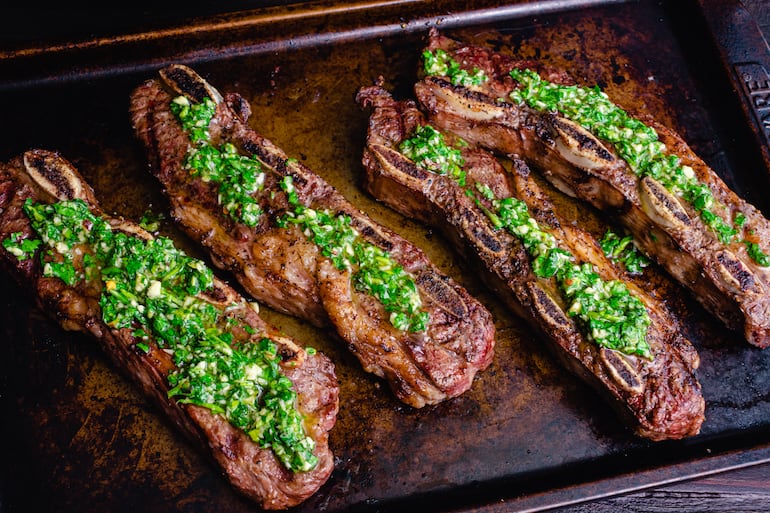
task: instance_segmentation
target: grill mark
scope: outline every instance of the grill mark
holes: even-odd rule
[[[458,318],[463,318],[468,315],[468,310],[466,305],[455,291],[441,279],[438,279],[434,273],[427,271],[420,274],[417,278],[417,284],[421,287],[443,307],[447,311]]]
[[[425,170],[419,167],[404,157],[399,153],[384,146],[380,146],[377,148],[379,154],[384,156],[385,158],[391,165],[404,174],[422,181],[428,180],[432,173]]]
[[[393,249],[394,245],[391,241],[385,238],[376,230],[370,225],[354,217],[352,223],[358,231],[362,238],[388,252]]]
[[[473,237],[484,246],[484,248],[494,253],[498,253],[502,250],[502,246],[499,240],[485,228],[481,226],[475,225],[472,229]]]

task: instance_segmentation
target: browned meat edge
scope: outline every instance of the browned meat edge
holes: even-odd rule
[[[760,266],[748,256],[746,246],[738,240],[726,245],[720,242],[692,207],[649,178],[639,179],[610,146],[577,125],[558,115],[540,112],[504,101],[517,85],[507,73],[515,67],[533,69],[552,82],[571,85],[574,81],[563,71],[546,68],[538,63],[517,60],[482,47],[461,44],[432,31],[428,49],[441,48],[451,53],[462,66],[479,67],[492,78],[480,87],[467,88],[452,85],[442,77],[427,77],[415,86],[415,92],[431,123],[453,132],[467,140],[507,155],[521,156],[559,189],[594,206],[622,224],[633,233],[639,245],[680,283],[692,291],[695,298],[730,328],[742,331],[747,341],[761,348],[770,346],[770,268]],[[690,166],[699,180],[708,186],[716,199],[724,205],[717,213],[731,221],[739,212],[746,217],[741,236],[757,244],[766,252],[770,252],[770,222],[754,207],[739,197],[690,149],[682,138],[646,115],[635,115],[655,130],[670,152],[680,157],[682,164]]]
[[[413,101],[396,102],[387,91],[378,85],[360,89],[357,98],[361,105],[372,107],[363,161],[365,169],[365,186],[372,195],[402,213],[441,229],[456,246],[460,254],[472,256],[486,272],[485,279],[509,306],[541,333],[564,365],[599,390],[640,435],[654,440],[675,439],[697,434],[704,419],[704,401],[694,372],[699,362],[696,351],[680,332],[678,323],[665,306],[627,280],[627,285],[644,303],[652,320],[647,339],[654,353],[652,361],[599,347],[585,337],[564,310],[564,305],[553,283],[535,276],[525,249],[517,238],[502,230],[496,231],[486,216],[452,179],[423,170],[397,152],[397,145],[425,121]],[[559,218],[553,210],[549,199],[531,178],[525,164],[516,159],[509,174],[488,152],[467,147],[463,152],[468,185],[487,184],[499,198],[514,196],[524,200],[540,224],[550,227],[551,233],[579,259],[593,263],[604,279],[624,279],[603,254],[597,242],[586,232]]]
[[[139,340],[132,335],[132,329],[112,329],[103,322],[99,305],[101,283],[84,283],[68,286],[57,278],[43,277],[38,257],[20,261],[5,249],[0,247],[0,262],[25,290],[31,290],[38,305],[65,329],[86,333],[95,338],[118,369],[130,377],[138,386],[195,445],[216,462],[234,487],[266,509],[283,509],[299,504],[315,492],[329,477],[333,469],[333,456],[328,445],[328,433],[335,423],[338,406],[338,386],[332,362],[320,353],[311,355],[263,321],[242,297],[218,279],[204,299],[223,307],[234,303],[238,305],[229,313],[254,328],[258,336],[268,336],[279,344],[283,371],[292,382],[298,395],[298,407],[305,418],[305,428],[316,444],[315,453],[319,460],[317,467],[309,472],[293,473],[285,468],[270,449],[262,449],[244,432],[234,427],[222,417],[203,407],[179,404],[168,398],[167,374],[175,367],[171,357],[151,341],[149,354],[135,347]],[[106,218],[114,228],[147,237],[147,233],[129,221],[109,217],[101,212],[91,189],[72,166],[55,153],[34,150],[5,164],[0,164],[0,241],[17,232],[33,236],[33,229],[21,207],[26,199],[50,203],[58,198],[79,198],[87,201],[94,212]],[[27,164],[43,172],[55,187],[46,189],[27,172]]]
[[[234,222],[223,214],[216,200],[216,188],[190,175],[183,165],[190,141],[170,110],[169,103],[179,92],[162,80],[150,80],[136,89],[131,96],[131,110],[134,128],[147,149],[152,173],[159,179],[171,203],[173,216],[188,233],[208,250],[215,264],[233,273],[248,292],[262,302],[278,310],[305,319],[318,326],[332,326],[362,363],[364,369],[386,379],[397,397],[411,406],[420,407],[459,395],[470,387],[477,371],[488,366],[493,356],[494,326],[489,312],[463,288],[433,266],[421,250],[356,209],[320,177],[285,153],[248,126],[249,106],[238,94],[228,94],[219,104],[210,128],[214,144],[231,142],[245,154],[258,156],[267,171],[265,187],[258,197],[265,214],[254,229]],[[361,237],[385,250],[415,278],[425,308],[432,318],[425,333],[410,333],[397,330],[388,322],[389,315],[377,300],[352,288],[349,272],[340,272],[298,228],[279,228],[275,222],[289,207],[278,182],[287,175],[292,177],[302,204],[311,207],[349,215]],[[162,77],[179,76],[203,81],[189,68],[173,66],[160,72]],[[220,94],[209,90],[208,96],[215,98]]]

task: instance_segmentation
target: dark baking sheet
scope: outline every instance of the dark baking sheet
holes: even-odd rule
[[[718,54],[730,83],[740,101],[741,108],[752,131],[766,167],[770,167],[770,46],[767,41],[770,36],[770,4],[765,0],[747,0],[743,2],[732,0],[700,0],[699,4],[711,34],[717,45]]]
[[[264,316],[290,334],[326,352],[335,362],[341,385],[341,411],[330,440],[337,461],[331,480],[296,511],[533,511],[770,460],[770,352],[750,348],[740,335],[725,331],[682,290],[654,271],[648,281],[681,317],[702,358],[700,377],[707,403],[707,420],[699,436],[680,442],[653,443],[634,438],[593,391],[558,367],[538,339],[483,288],[474,270],[452,254],[440,236],[380,206],[357,187],[367,117],[352,101],[357,88],[383,75],[398,96],[409,95],[423,36],[433,24],[455,37],[495,46],[564,67],[584,82],[600,84],[627,106],[644,108],[675,129],[743,196],[768,213],[767,170],[760,145],[704,16],[704,1],[567,2],[521,2],[495,8],[492,2],[477,2],[472,10],[451,2],[372,2],[304,3],[261,10],[199,17],[182,26],[169,25],[145,32],[58,42],[53,46],[13,43],[0,56],[1,160],[33,147],[59,150],[82,170],[108,211],[137,218],[147,209],[163,213],[167,205],[147,172],[143,152],[130,131],[127,109],[129,91],[167,62],[187,61],[222,91],[237,90],[253,104],[252,126],[326,178],[375,219],[410,238],[491,309],[499,333],[495,361],[464,396],[417,411],[399,404],[380,381],[364,373],[335,337],[263,307]],[[1,276],[3,356],[0,362],[0,434],[6,442],[0,477],[0,511],[121,512],[147,511],[253,511],[256,507],[233,492],[224,479],[115,370],[90,338],[62,331],[29,303],[22,287]],[[559,203],[599,231],[600,219],[566,199]],[[163,230],[196,255],[198,251],[167,222]]]

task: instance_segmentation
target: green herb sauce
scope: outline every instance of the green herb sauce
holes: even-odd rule
[[[602,249],[606,256],[614,260],[623,264],[627,271],[633,274],[639,274],[650,264],[650,260],[638,250],[631,235],[622,237],[608,229],[600,242]]]
[[[577,318],[585,330],[586,335],[598,345],[626,353],[651,358],[652,354],[646,339],[650,318],[642,302],[629,291],[625,284],[619,281],[604,281],[589,263],[578,264],[571,253],[559,247],[554,236],[539,225],[529,213],[526,203],[516,198],[496,198],[490,187],[477,185],[476,191],[466,187],[466,194],[475,198],[476,203],[486,214],[496,229],[504,228],[520,240],[532,259],[532,271],[540,278],[555,278],[568,306],[568,314]],[[432,151],[443,154],[449,151],[443,135],[430,138],[436,146]],[[429,170],[422,162],[416,161],[417,165]],[[462,166],[464,162],[461,156],[458,165]]]
[[[8,238],[4,239],[2,243],[4,248],[7,250],[21,261],[28,259],[35,251],[41,243],[41,241],[37,239],[31,239],[23,238],[23,234],[20,232],[13,232]]]
[[[65,201],[53,204],[36,204],[28,199],[23,208],[40,239],[27,239],[27,245],[14,234],[3,242],[23,252],[19,258],[29,258],[40,244],[46,249],[40,253],[44,276],[60,278],[70,286],[82,281],[102,283],[100,302],[104,323],[115,329],[128,328],[141,340],[136,344],[137,349],[148,353],[150,336],[162,350],[172,354],[176,369],[168,376],[169,394],[180,402],[203,406],[224,417],[235,426],[243,430],[262,447],[271,448],[283,464],[292,471],[307,471],[315,467],[314,442],[304,431],[301,414],[296,409],[296,394],[289,379],[281,373],[276,343],[265,337],[246,343],[242,332],[236,341],[239,323],[223,310],[197,297],[213,285],[213,275],[203,262],[189,257],[174,247],[170,239],[162,237],[146,240],[113,230],[107,222],[91,213],[86,203],[80,200]],[[244,332],[255,331],[246,325],[240,325]]]
[[[414,279],[383,250],[363,240],[350,224],[350,217],[342,215],[335,216],[329,212],[307,208],[299,202],[290,176],[281,183],[294,211],[277,221],[282,228],[290,224],[301,225],[305,233],[338,268],[351,270],[356,289],[367,293],[378,299],[389,313],[391,325],[402,331],[421,332],[427,329],[430,314],[421,310],[422,302]],[[189,135],[195,146],[188,156],[187,165],[193,175],[221,184],[219,198],[226,211],[239,213],[241,222],[250,226],[255,226],[261,212],[251,194],[262,189],[265,177],[258,160],[239,155],[235,146],[226,143],[218,149],[209,144],[208,128],[216,108],[214,102],[207,98],[199,104],[191,104],[187,98],[180,96],[172,101],[171,108]],[[256,208],[250,211],[250,205]]]
[[[472,86],[478,86],[485,82],[488,78],[483,71],[475,67],[471,72],[461,68],[459,63],[455,60],[445,51],[441,49],[437,49],[434,53],[429,50],[425,50],[422,54],[425,73],[430,76],[446,76],[453,85]]]
[[[698,180],[692,168],[682,164],[677,156],[666,153],[666,148],[655,131],[610,101],[606,94],[598,89],[575,86],[562,86],[543,79],[533,70],[514,69],[509,73],[522,87],[511,92],[510,96],[516,103],[525,103],[534,109],[542,111],[557,111],[613,145],[618,154],[626,161],[633,172],[640,176],[649,176],[663,184],[668,190],[681,197],[691,205],[723,244],[728,244],[738,239],[746,217],[739,213],[731,223],[716,212],[717,207],[726,208],[716,200],[708,186]],[[770,265],[770,258],[757,246],[749,251],[749,256],[761,266]]]
[[[741,241],[746,245],[747,253],[751,259],[755,261],[759,266],[765,267],[770,266],[770,256],[763,252],[759,244],[746,240]]]
[[[157,233],[160,229],[161,223],[164,218],[164,214],[154,214],[151,210],[147,209],[142,215],[138,223],[140,227],[151,233]]]
[[[235,221],[250,227],[256,226],[263,212],[253,194],[263,189],[265,176],[261,163],[256,157],[241,156],[232,144],[226,143],[217,148],[210,143],[209,125],[216,111],[216,105],[209,97],[194,105],[185,96],[180,96],[171,101],[171,109],[189,135],[193,145],[186,158],[185,166],[193,176],[199,177],[206,182],[212,182],[218,185],[218,201],[227,215]]]
[[[323,255],[331,260],[338,270],[352,270],[352,279],[356,289],[371,295],[379,300],[390,315],[390,322],[396,328],[403,331],[420,332],[425,330],[429,321],[429,313],[421,310],[422,302],[414,279],[382,249],[362,239],[359,234],[351,225],[351,217],[341,214],[335,215],[330,211],[313,209],[302,205],[297,196],[291,176],[287,176],[281,181],[281,185],[293,210],[278,220],[279,225],[284,227],[293,224],[301,226],[307,237],[319,247]]]
[[[462,168],[464,161],[460,150],[445,144],[443,135],[430,125],[418,126],[412,137],[401,142],[398,149],[402,154],[416,163],[423,168],[439,174],[451,177],[461,185],[465,185],[465,173]]]

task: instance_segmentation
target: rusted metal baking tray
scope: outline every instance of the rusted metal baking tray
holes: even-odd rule
[[[768,213],[768,160],[754,110],[742,107],[748,97],[734,78],[746,77],[729,52],[740,52],[741,37],[725,38],[710,22],[715,12],[725,16],[741,6],[730,1],[538,1],[505,3],[402,1],[287,3],[263,9],[156,20],[149,31],[129,24],[113,34],[41,34],[36,40],[10,39],[0,53],[0,156],[4,161],[32,146],[59,150],[87,175],[107,211],[137,218],[148,209],[162,214],[168,206],[148,172],[142,148],[133,137],[127,112],[129,92],[164,64],[181,61],[191,65],[222,91],[239,91],[253,106],[252,126],[336,185],[352,202],[425,249],[437,264],[481,299],[494,314],[499,335],[494,364],[480,375],[468,393],[438,406],[417,410],[400,405],[380,381],[364,373],[342,344],[329,334],[263,308],[264,316],[290,334],[324,351],[334,360],[341,385],[341,412],[330,439],[337,461],[331,480],[296,511],[535,511],[770,460],[770,350],[756,350],[708,316],[689,295],[654,269],[647,283],[680,315],[702,358],[699,374],[707,404],[707,419],[699,436],[680,442],[654,443],[634,438],[593,391],[557,366],[543,345],[480,284],[476,272],[453,254],[442,237],[376,203],[358,187],[367,115],[354,104],[355,90],[382,75],[398,97],[409,96],[423,39],[432,25],[454,36],[562,66],[583,81],[601,85],[628,107],[643,107],[678,132],[743,196]],[[90,338],[63,332],[30,304],[23,289],[3,275],[0,279],[3,336],[0,363],[0,433],[4,442],[0,486],[0,511],[116,512],[246,512],[257,508],[237,495],[226,482],[112,366]],[[597,231],[602,220],[565,199],[559,203]],[[167,221],[162,230],[198,256],[200,252]],[[759,34],[749,17],[734,29],[740,34]],[[767,67],[759,45],[751,62]]]

